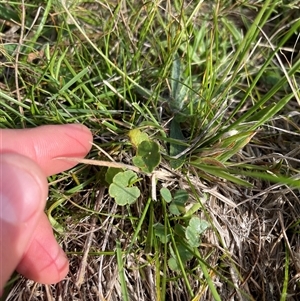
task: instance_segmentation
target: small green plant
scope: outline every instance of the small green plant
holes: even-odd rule
[[[170,203],[172,200],[172,195],[169,189],[168,189],[164,187],[163,186],[160,190],[160,194],[163,199],[168,203]]]
[[[190,246],[195,248],[199,247],[201,242],[200,239],[200,235],[209,227],[209,223],[205,220],[202,220],[196,216],[193,216],[189,221],[189,223],[187,227],[186,226],[185,236]]]
[[[138,187],[132,185],[138,180],[137,174],[133,171],[123,171],[119,169],[115,168],[109,168],[106,173],[105,177],[106,181],[109,185],[109,192],[110,196],[114,198],[118,205],[125,205],[134,203],[140,195],[140,191]],[[136,156],[132,160],[133,164],[143,173],[147,174],[151,174],[161,161],[161,157],[159,149],[159,145],[154,141],[150,140],[147,134],[142,132],[138,128],[130,131],[128,135],[130,138],[132,145],[136,150]]]
[[[0,1],[0,128],[25,128],[48,124],[82,123],[93,131],[94,145],[110,160],[98,161],[97,151],[94,147],[86,159],[73,158],[69,160],[84,163],[71,170],[50,178],[50,192],[46,210],[57,237],[68,253],[76,277],[49,288],[49,294],[61,299],[60,292],[73,291],[64,301],[86,298],[94,301],[101,295],[116,300],[173,300],[256,300],[258,296],[266,300],[271,295],[277,300],[297,295],[297,251],[300,247],[295,235],[300,232],[298,216],[299,168],[299,74],[300,66],[298,41],[300,28],[299,0],[265,0],[171,1],[163,8],[160,1],[82,1]],[[11,291],[9,300],[30,299],[31,291],[22,277]],[[79,281],[101,283],[98,290],[85,295],[87,285],[77,285]],[[95,269],[95,256],[99,257],[99,273],[88,273],[83,277],[81,271]],[[153,281],[145,281],[145,272],[150,266]],[[119,288],[112,289],[111,284],[117,275]],[[265,274],[272,274],[269,285],[265,285]],[[36,285],[37,294],[43,293],[45,287]],[[276,238],[266,242],[263,233]],[[106,262],[115,273],[107,274]],[[131,279],[140,284],[138,290]],[[277,262],[285,262],[284,269]],[[279,232],[287,234],[277,238]],[[99,169],[85,164],[98,165]],[[103,187],[104,177],[108,188]]]
[[[137,187],[132,185],[138,181],[138,178],[135,172],[128,170],[129,171],[120,172],[116,174],[113,178],[113,180],[109,187],[109,193],[111,197],[113,197],[118,205],[124,205],[129,204],[129,205],[133,203],[137,200],[140,195],[140,191]]]
[[[134,165],[140,168],[143,172],[147,173],[151,173],[160,162],[161,159],[159,150],[159,146],[156,142],[152,141],[142,141],[138,146],[137,150],[137,154],[132,160]]]
[[[163,244],[169,243],[169,255],[168,264],[171,270],[180,270],[179,260],[184,265],[195,256],[191,250],[200,246],[201,240],[201,236],[210,225],[206,220],[201,219],[195,215],[185,215],[188,211],[186,204],[189,197],[188,193],[184,190],[180,189],[176,191],[173,197],[169,189],[164,187],[160,189],[161,200],[166,202],[168,205],[169,217],[175,216],[177,218],[173,218],[174,223],[174,227],[167,229],[162,223],[155,223],[154,228],[155,234]],[[175,244],[170,242],[172,237]]]
[[[196,211],[190,212],[187,215],[188,210],[186,206],[189,198],[187,191],[182,189],[178,189],[173,196],[170,190],[163,186],[160,190],[161,201],[166,202],[170,218],[174,217],[174,229],[171,227],[166,228],[163,224],[157,222],[154,226],[154,233],[163,244],[169,243],[169,255],[168,264],[170,268],[175,271],[180,270],[180,265],[184,265],[195,256],[191,250],[200,246],[201,240],[201,236],[205,230],[209,227],[209,223],[192,214]],[[140,195],[140,191],[138,187],[132,185],[138,181],[138,175],[131,170],[125,171],[115,168],[109,168],[106,173],[106,180],[109,185],[109,195],[114,198],[117,204],[122,206],[132,204],[137,200]],[[136,155],[132,160],[133,164],[143,173],[150,175],[160,163],[161,157],[158,143],[151,140],[147,134],[138,129],[133,129],[128,134],[132,145],[136,150]],[[183,162],[179,163],[171,159],[173,167],[178,168]],[[179,123],[176,123],[175,133],[179,131]],[[172,237],[175,244],[170,242]]]
[[[161,160],[160,150],[158,143],[150,139],[147,133],[143,132],[138,129],[134,129],[129,131],[128,135],[130,139],[132,145],[136,150],[136,155],[133,159],[133,164],[141,169],[142,172],[147,173],[152,173],[154,169],[158,166]]]

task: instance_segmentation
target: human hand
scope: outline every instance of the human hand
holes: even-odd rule
[[[32,129],[13,130],[9,129],[0,130],[0,297],[6,282],[15,269],[24,276],[37,282],[48,284],[57,282],[63,279],[68,272],[69,264],[66,256],[54,238],[51,226],[44,212],[48,191],[47,176],[58,173],[74,166],[77,163],[65,160],[53,160],[58,157],[84,157],[91,149],[92,134],[84,125],[57,125],[43,126]]]

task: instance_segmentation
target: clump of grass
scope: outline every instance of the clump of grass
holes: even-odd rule
[[[1,128],[31,127],[45,124],[79,122],[93,129],[95,146],[86,160],[69,172],[50,178],[50,194],[47,212],[58,239],[70,258],[70,273],[66,280],[54,286],[42,286],[21,278],[13,279],[7,300],[56,297],[71,300],[224,300],[233,298],[244,300],[297,298],[298,291],[299,211],[298,191],[299,185],[298,109],[299,103],[299,51],[296,47],[300,21],[294,9],[296,3],[277,1],[250,1],[237,4],[233,1],[217,1],[207,4],[202,1],[184,2],[133,1],[63,2],[53,0],[22,5],[14,2],[1,4],[1,109]]]

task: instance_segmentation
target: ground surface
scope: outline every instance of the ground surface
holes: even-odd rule
[[[141,194],[133,204],[120,206],[110,189],[114,178],[109,175],[107,166],[79,165],[71,171],[49,178],[50,190],[47,212],[58,240],[70,258],[70,272],[64,281],[55,285],[42,285],[15,275],[8,287],[6,300],[222,300],[300,300],[299,175],[300,134],[299,125],[299,5],[298,1],[159,1],[56,1],[52,0],[29,4],[1,1],[0,73],[0,115],[2,128],[19,128],[50,124],[81,122],[93,130],[95,146],[88,159],[122,163],[134,168],[137,178],[122,189],[137,187]],[[150,148],[145,155],[141,146],[142,139],[149,141]],[[133,157],[143,161],[142,167]],[[133,128],[142,130],[132,134]],[[127,170],[109,170],[115,173]]]

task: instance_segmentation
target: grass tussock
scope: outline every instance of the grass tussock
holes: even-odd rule
[[[5,128],[33,127],[38,125],[78,122],[87,125],[94,132],[94,147],[87,161],[68,172],[49,178],[50,194],[46,211],[57,238],[70,258],[70,272],[65,280],[55,285],[42,285],[15,275],[7,286],[7,300],[266,300],[298,300],[300,264],[299,218],[300,214],[299,191],[299,103],[299,34],[300,21],[297,1],[99,1],[60,1],[52,0],[27,3],[0,1],[0,127]],[[124,191],[140,191],[139,197],[120,207],[110,185],[121,185],[114,176],[132,169],[136,177],[122,185]],[[113,170],[104,162],[117,162]]]

